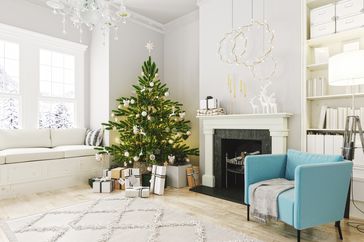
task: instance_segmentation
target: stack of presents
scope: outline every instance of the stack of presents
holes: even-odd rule
[[[92,188],[93,192],[98,193],[110,193],[115,190],[125,190],[125,196],[130,198],[139,197],[145,198],[149,197],[150,192],[151,193],[159,195],[163,195],[166,183],[167,166],[161,166],[153,165],[151,173],[146,175],[151,177],[147,184],[151,186],[142,186],[142,176],[140,172],[139,168],[131,168],[119,167],[111,169],[107,169],[103,171],[103,177],[99,178],[93,178],[89,179],[89,183]],[[199,168],[194,166],[195,167],[190,167],[186,168],[185,179],[187,178],[187,183],[190,188],[200,185],[199,178]]]

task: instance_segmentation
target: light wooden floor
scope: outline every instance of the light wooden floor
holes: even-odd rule
[[[199,194],[188,191],[188,189],[167,189],[165,196],[152,196],[150,199],[165,201],[168,205],[177,209],[183,209],[193,214],[200,219],[225,226],[264,241],[271,242],[291,242],[296,241],[296,233],[293,228],[280,222],[272,223],[266,225],[255,222],[246,222],[246,210],[245,206]],[[26,216],[47,211],[53,209],[71,205],[109,195],[109,194],[94,194],[87,186],[67,189],[25,196],[14,199],[0,200],[0,219],[8,219]],[[325,241],[323,242],[339,241],[336,231],[333,225],[326,225],[311,229],[307,229],[302,232],[302,241]],[[360,233],[347,225],[347,221],[343,221],[342,225],[344,241],[349,242],[364,242],[364,234]],[[0,230],[0,242],[7,242],[4,234]]]

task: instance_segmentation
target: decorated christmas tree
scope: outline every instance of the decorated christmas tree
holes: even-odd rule
[[[122,97],[117,99],[118,105],[117,109],[113,110],[111,115],[113,120],[103,124],[107,130],[112,130],[117,132],[116,143],[103,148],[100,153],[107,153],[113,156],[114,161],[125,166],[132,166],[134,162],[146,163],[148,166],[154,164],[162,164],[168,161],[175,164],[183,162],[189,161],[188,155],[198,155],[198,149],[188,147],[184,142],[191,135],[190,121],[185,120],[185,112],[182,108],[182,104],[169,99],[169,90],[167,86],[160,81],[157,67],[150,55],[153,45],[150,41],[146,46],[149,51],[149,58],[143,63],[141,75],[138,78],[138,84],[133,85],[134,95],[129,97]]]

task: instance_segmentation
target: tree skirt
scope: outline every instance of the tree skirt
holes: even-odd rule
[[[167,242],[179,242],[196,241],[200,242],[209,241],[226,241],[257,242],[260,241],[247,236],[216,225],[200,221],[183,211],[176,211],[168,207],[163,203],[141,198],[130,199],[113,196],[60,209],[55,210],[41,214],[26,217],[2,222],[1,226],[8,238],[10,242],[18,241],[19,242],[40,242],[44,241],[51,242],[72,242],[77,241],[100,242],[113,241],[134,242],[152,242],[156,241]]]

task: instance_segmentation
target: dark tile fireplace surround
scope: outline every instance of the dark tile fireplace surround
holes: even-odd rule
[[[272,143],[269,130],[235,129],[218,129],[214,131],[213,148],[213,167],[215,179],[215,187],[213,188],[201,186],[191,189],[193,191],[231,201],[239,203],[243,203],[244,199],[244,174],[238,174],[230,171],[226,172],[226,159],[231,159],[240,156],[241,152],[253,153],[257,151],[261,154],[271,154],[272,148]],[[241,168],[240,166],[231,165],[234,167]],[[232,167],[229,163],[228,168]]]

